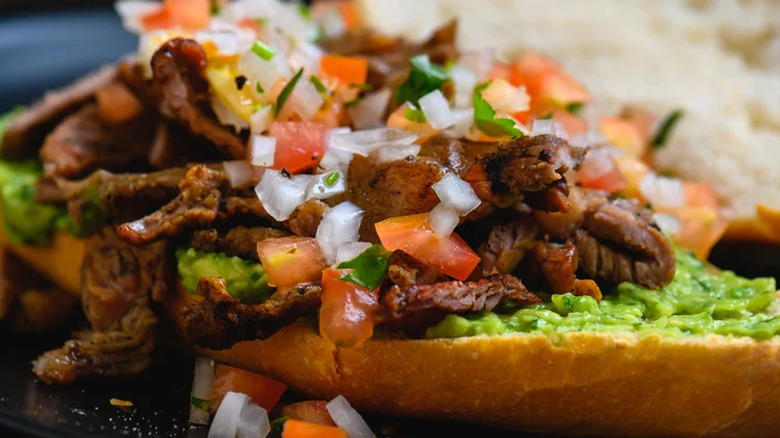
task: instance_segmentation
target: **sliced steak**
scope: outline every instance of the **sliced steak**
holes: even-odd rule
[[[577,249],[572,243],[560,244],[545,242],[537,242],[533,249],[534,260],[538,265],[551,293],[556,294],[560,294],[573,291],[575,287],[578,258]]]
[[[40,100],[11,119],[6,126],[0,149],[0,154],[3,159],[10,159],[34,156],[43,142],[46,135],[65,117],[77,109],[92,98],[97,90],[114,80],[116,73],[116,66],[105,66],[64,88],[49,92]]]
[[[88,104],[77,112],[64,119],[47,137],[40,151],[40,158],[43,165],[44,177],[82,177],[98,169],[114,171],[148,167],[147,156],[155,131],[155,124],[150,117],[137,117],[130,121],[116,125],[110,124],[100,119],[95,104]]]
[[[33,365],[34,372],[45,382],[69,384],[79,377],[90,375],[124,375],[137,373],[148,367],[154,344],[154,327],[157,321],[152,310],[148,307],[150,295],[159,300],[168,289],[170,280],[166,254],[166,242],[161,242],[141,248],[132,247],[119,240],[111,227],[107,227],[91,237],[86,245],[82,276],[82,304],[91,329],[77,334],[75,339],[66,342],[62,348],[47,352],[36,360]]]
[[[508,274],[488,276],[478,281],[451,281],[428,284],[418,284],[404,287],[396,285],[384,292],[380,300],[380,309],[377,314],[377,322],[393,328],[400,327],[413,332],[436,323],[448,314],[476,311],[491,310],[503,301],[512,300],[525,305],[540,303],[542,299],[526,289],[520,279]]]
[[[487,242],[480,247],[479,252],[481,258],[483,276],[511,273],[525,257],[527,252],[533,247],[538,236],[538,228],[535,222],[528,217],[505,224],[498,224],[493,226],[489,235]]]
[[[160,109],[163,115],[179,122],[193,133],[204,136],[222,149],[224,156],[241,159],[246,156],[245,141],[230,128],[219,123],[211,109],[211,97],[208,83],[204,77],[204,71],[206,64],[206,55],[201,46],[194,40],[179,38],[175,38],[162,45],[152,57],[153,82],[160,89],[162,100]]]
[[[288,220],[285,221],[285,225],[294,235],[305,237],[314,237],[324,214],[328,210],[328,205],[321,201],[316,199],[310,199],[297,207],[293,212]]]
[[[240,226],[231,229],[226,233],[221,233],[215,229],[199,230],[194,232],[190,246],[197,251],[214,252],[224,253],[229,256],[236,256],[245,259],[259,260],[257,252],[257,242],[273,238],[288,237],[289,233],[277,229],[266,227],[253,227],[249,228]]]
[[[400,250],[396,250],[391,254],[388,265],[387,274],[387,278],[390,283],[403,287],[421,284],[428,284],[437,282],[446,281],[448,277],[440,273],[433,268],[419,261],[413,257]]]
[[[184,310],[185,326],[187,336],[190,341],[203,348],[225,349],[243,340],[264,339],[303,316],[309,314],[319,306],[322,291],[319,285],[307,283],[300,284],[290,290],[278,290],[260,305],[246,305],[230,295],[226,289],[225,281],[221,278],[201,278],[196,291],[205,299],[193,302]]]
[[[613,199],[590,207],[585,213],[582,228],[574,232],[573,241],[579,253],[579,268],[588,277],[602,279],[614,285],[627,280],[654,289],[665,286],[673,279],[676,267],[674,250],[670,241],[659,229],[648,212],[640,207],[637,203],[623,199]]]

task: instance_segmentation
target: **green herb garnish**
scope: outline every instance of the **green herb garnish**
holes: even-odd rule
[[[411,70],[407,79],[398,89],[396,94],[396,98],[399,103],[408,101],[417,106],[419,98],[441,87],[448,78],[447,73],[440,67],[431,63],[428,55],[418,55],[410,59]]]
[[[553,114],[554,113],[550,112],[539,118],[541,120],[551,120],[553,118]]]
[[[567,104],[565,108],[567,112],[574,114],[578,113],[584,106],[585,102],[580,101],[576,101],[568,104]]]
[[[404,111],[404,117],[408,120],[419,123],[423,123],[427,122],[427,118],[422,110],[411,107],[407,107]]]
[[[312,21],[313,19],[312,14],[309,8],[306,4],[302,3],[297,3],[296,7],[297,11],[304,19],[308,21]]]
[[[251,49],[254,54],[263,59],[269,62],[277,52],[263,42],[259,40],[256,40]]]
[[[318,92],[324,94],[328,94],[328,90],[326,87],[316,75],[311,75],[310,77],[310,81]]]
[[[257,81],[255,88],[258,94],[262,94],[264,93],[264,89],[260,83],[258,82]]]
[[[303,68],[301,68],[293,77],[284,88],[279,95],[276,102],[275,111],[274,115],[278,115],[281,111],[283,107],[303,73]]]
[[[209,413],[210,411],[210,401],[193,396],[191,396],[191,405],[195,407],[196,409]]]
[[[495,118],[495,111],[486,100],[482,98],[481,91],[487,87],[489,83],[476,86],[473,99],[474,113],[474,122],[478,129],[484,133],[492,137],[498,137],[505,136],[518,137],[523,136],[523,132],[516,128],[514,120],[507,118]]]
[[[358,104],[364,100],[360,97],[355,98],[355,99],[345,102],[344,105],[347,108],[354,106]]]
[[[663,147],[666,143],[670,134],[671,130],[683,115],[683,112],[680,108],[673,111],[663,120],[651,141],[651,148],[656,149]]]
[[[338,172],[331,172],[333,173],[328,174],[325,179],[325,183],[328,187],[332,187],[339,181],[340,175]]]
[[[378,287],[384,278],[389,262],[391,252],[387,250],[379,243],[370,247],[353,259],[342,263],[338,265],[338,269],[352,269],[351,273],[339,278],[339,280],[354,283],[366,288],[372,290]]]

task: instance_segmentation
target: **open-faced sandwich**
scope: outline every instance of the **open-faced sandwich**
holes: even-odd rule
[[[15,281],[0,289],[0,315],[19,328],[42,328],[61,319],[78,296],[90,325],[60,348],[41,354],[32,367],[43,382],[66,384],[88,375],[131,375],[149,366],[159,319],[170,319],[199,355],[192,397],[194,421],[214,415],[212,436],[265,436],[269,430],[268,415],[285,385],[317,401],[284,410],[283,436],[372,436],[353,408],[415,417],[453,419],[538,432],[624,436],[774,436],[780,423],[780,305],[773,278],[746,279],[706,263],[706,255],[729,226],[709,184],[659,175],[644,160],[651,145],[665,142],[680,115],[658,116],[639,108],[601,117],[595,124],[583,115],[594,98],[553,59],[529,50],[511,62],[456,48],[453,22],[420,44],[384,36],[360,26],[360,12],[351,3],[324,3],[313,7],[259,0],[224,2],[168,0],[163,3],[122,1],[116,6],[127,28],[141,35],[138,52],[5,117],[0,166],[4,274]],[[219,362],[215,384],[211,358]]]

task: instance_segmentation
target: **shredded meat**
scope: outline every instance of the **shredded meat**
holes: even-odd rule
[[[183,180],[179,183],[180,195],[159,210],[141,219],[120,225],[117,232],[122,239],[134,245],[139,245],[151,242],[164,237],[174,236],[191,226],[209,226],[217,217],[223,197],[221,187],[225,185],[226,178],[223,172],[212,170],[202,165],[196,165],[188,170]]]
[[[289,219],[285,221],[285,226],[294,234],[298,236],[309,237],[314,237],[317,229],[328,207],[324,202],[315,199],[311,199],[298,206]]]
[[[231,229],[225,234],[219,232],[215,229],[199,230],[193,233],[192,241],[190,246],[197,251],[214,252],[222,252],[229,256],[236,256],[245,259],[250,259],[259,260],[257,252],[257,242],[273,238],[277,238],[289,236],[288,232],[268,227],[256,227],[248,228],[239,226]]]
[[[479,251],[482,262],[482,272],[485,276],[498,273],[511,273],[524,258],[526,254],[534,245],[538,232],[537,226],[532,220],[522,219],[506,224],[500,224],[494,225],[486,243],[481,246]]]
[[[447,314],[474,311],[491,310],[504,300],[512,300],[522,304],[534,304],[542,302],[540,298],[528,290],[518,278],[508,274],[488,276],[478,281],[451,281],[428,284],[417,284],[404,287],[396,285],[385,291],[380,301],[381,306],[376,318],[378,323],[383,323],[393,327],[401,327],[412,330],[429,326],[443,318]]]
[[[242,160],[246,155],[245,142],[230,129],[217,121],[211,109],[208,81],[202,76],[206,63],[206,54],[197,42],[189,39],[175,38],[162,45],[153,56],[151,61],[155,85],[161,90],[162,99],[160,111],[164,116],[177,120],[195,134],[202,135],[221,148],[226,156]]]
[[[311,312],[320,304],[321,289],[318,285],[307,283],[300,284],[290,289],[277,291],[263,303],[258,305],[246,305],[230,295],[227,291],[224,278],[206,278],[200,280],[196,292],[205,298],[191,303],[184,311],[186,333],[189,340],[202,348],[225,349],[243,340],[262,339],[269,337],[286,325]]]
[[[75,334],[75,339],[66,342],[62,348],[46,352],[34,362],[33,369],[40,379],[48,383],[70,383],[80,377],[90,375],[125,375],[140,372],[148,366],[154,345],[154,327],[157,319],[148,305],[149,296],[159,299],[168,290],[169,281],[165,242],[138,248],[131,247],[121,241],[109,226],[95,234],[87,241],[82,276],[82,304],[92,329]]]
[[[574,288],[572,293],[577,296],[590,296],[594,298],[600,302],[602,298],[602,294],[600,289],[596,282],[591,279],[575,279],[574,284]]]
[[[671,243],[658,228],[649,213],[641,208],[637,203],[623,199],[613,199],[591,207],[585,213],[582,228],[574,232],[573,241],[579,253],[579,268],[589,278],[599,278],[614,284],[626,281],[637,283],[650,288],[657,289],[669,283],[675,275],[675,256]]]
[[[130,121],[117,125],[108,124],[99,118],[95,104],[89,104],[61,122],[47,137],[40,151],[40,159],[43,164],[44,176],[79,177],[84,176],[97,169],[122,170],[144,165],[154,133],[154,122],[148,117],[138,117]]]
[[[567,212],[571,210],[572,204],[569,199],[570,191],[566,180],[563,178],[552,183],[547,187],[540,191],[528,193],[524,199],[524,203],[535,209],[547,212]]]
[[[400,250],[396,250],[391,254],[388,265],[387,274],[387,279],[393,284],[404,287],[420,284],[428,284],[447,280],[447,278],[434,269]]]
[[[577,249],[572,243],[558,244],[540,241],[536,243],[533,249],[533,254],[535,261],[539,266],[543,276],[549,286],[549,291],[554,294],[560,294],[572,291],[575,287],[576,275],[578,263]]]
[[[6,126],[0,150],[0,154],[4,159],[28,157],[33,156],[43,142],[46,135],[64,118],[92,98],[96,91],[114,80],[116,73],[116,66],[105,66],[62,89],[49,92],[42,99],[12,118]]]

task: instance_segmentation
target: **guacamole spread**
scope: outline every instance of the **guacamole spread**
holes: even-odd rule
[[[677,272],[672,282],[660,291],[652,290],[630,283],[621,283],[613,294],[607,294],[600,303],[590,296],[575,296],[571,294],[553,295],[550,302],[507,311],[485,312],[462,316],[450,315],[424,333],[427,338],[449,338],[480,335],[496,335],[516,333],[538,333],[552,335],[569,332],[616,332],[661,333],[668,336],[715,334],[752,337],[759,339],[767,339],[780,333],[780,309],[777,305],[775,280],[770,278],[744,279],[729,271],[719,271],[707,263],[698,260],[688,252],[677,250]]]
[[[262,265],[258,262],[229,256],[219,253],[201,252],[190,248],[177,250],[176,254],[178,271],[184,286],[190,293],[194,293],[201,278],[206,277],[223,277],[226,282],[226,287],[229,294],[246,304],[260,304],[270,296],[274,289],[269,286],[266,273]]]

